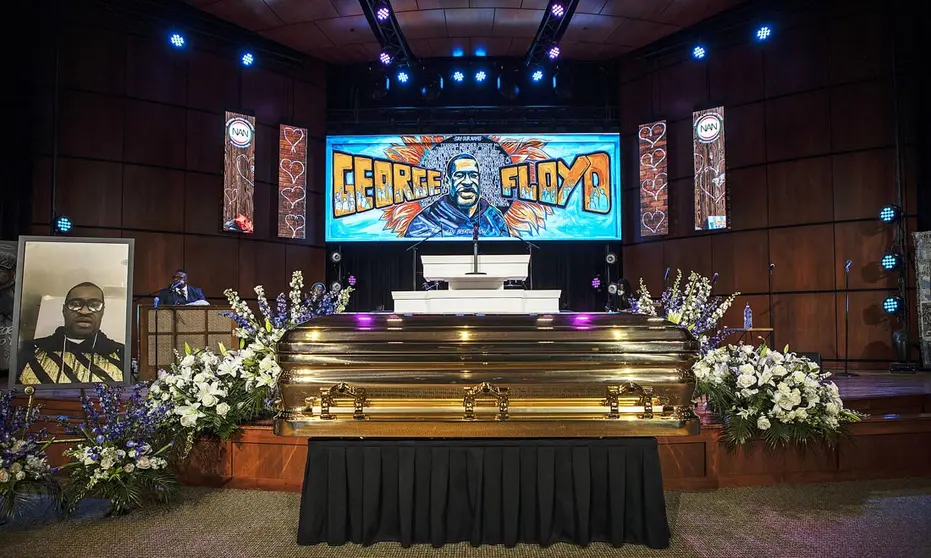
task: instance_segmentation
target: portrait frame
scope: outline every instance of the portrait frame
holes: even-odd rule
[[[100,383],[125,386],[132,383],[132,355],[134,239],[48,236],[20,236],[18,240],[16,280],[14,300],[12,342],[9,366],[9,389],[31,386],[37,389],[78,389],[91,387]],[[41,277],[46,284],[74,284],[61,294],[62,301],[70,289],[84,282],[97,283],[103,292],[114,286],[104,282],[116,279],[122,284],[114,288],[124,292],[125,302],[112,306],[106,305],[96,329],[93,347],[97,345],[97,332],[103,333],[104,340],[116,343],[122,338],[121,377],[115,381],[103,378],[86,382],[53,382],[23,383],[20,378],[27,363],[21,362],[24,345],[43,338],[39,333],[43,300],[56,298],[45,293],[39,294],[44,287],[27,286],[26,281],[37,282],[36,277]],[[68,261],[60,271],[43,269],[53,266],[34,255],[31,262],[29,251],[34,246],[45,245],[49,247],[39,252],[69,254],[77,261],[101,268],[95,271],[85,271],[83,277],[68,274],[77,270],[67,268]],[[27,309],[36,314],[35,323],[29,332],[24,325],[24,313]],[[110,261],[90,262],[79,258],[95,252]],[[105,331],[102,323],[108,313],[116,313],[122,323],[112,317],[108,319],[109,325]],[[109,369],[116,370],[113,360],[105,363]],[[86,368],[90,371],[94,366],[95,358]],[[40,296],[38,308],[33,299]],[[54,266],[60,266],[62,260],[57,260]],[[107,338],[108,330],[114,339]],[[71,368],[61,365],[62,371]],[[24,302],[24,295],[31,300]],[[111,261],[118,256],[121,260]],[[64,356],[58,361],[63,364]],[[29,338],[21,338],[25,333]],[[126,248],[113,248],[114,245]]]

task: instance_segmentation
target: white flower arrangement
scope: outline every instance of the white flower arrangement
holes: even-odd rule
[[[730,346],[710,350],[693,367],[697,388],[697,395],[707,397],[709,408],[722,416],[725,427],[725,441],[732,446],[743,445],[759,435],[772,446],[806,443],[822,439],[831,445],[850,423],[860,420],[861,414],[844,409],[836,384],[827,380],[829,373],[823,373],[817,364],[786,349],[784,353],[770,349],[763,345],[756,349],[750,345]]]
[[[65,455],[81,463],[87,471],[85,488],[89,490],[94,488],[99,482],[111,480],[125,474],[131,474],[136,471],[155,470],[165,469],[168,465],[168,460],[153,454],[153,449],[147,442],[126,450],[117,448],[111,445],[106,446],[96,445],[79,445],[67,450]]]

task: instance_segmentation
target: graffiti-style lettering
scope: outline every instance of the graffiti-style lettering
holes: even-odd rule
[[[413,194],[412,187],[411,167],[407,165],[399,163],[393,163],[393,170],[394,198],[395,203],[402,203],[406,201],[410,201],[416,199]]]
[[[392,170],[392,162],[383,160],[374,160],[374,171],[376,190],[376,208],[384,208],[392,205],[394,197],[393,193]]]
[[[372,160],[367,158],[357,157],[354,160],[354,173],[356,208],[359,213],[373,209],[373,189]]]
[[[334,216],[339,217],[355,213],[355,190],[353,178],[353,156],[344,153],[334,152],[333,156],[334,206]]]

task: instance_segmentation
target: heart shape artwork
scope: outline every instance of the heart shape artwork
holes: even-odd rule
[[[667,185],[667,173],[659,173],[654,178],[647,180],[641,181],[641,189],[648,194],[652,195],[654,200],[657,200],[659,194]]]
[[[253,180],[249,178],[253,174],[254,168],[254,159],[252,159],[248,156],[244,154],[238,154],[236,160],[236,170],[240,177],[247,182],[250,186],[254,186]],[[244,172],[243,163],[245,163],[249,172]]]
[[[298,231],[304,230],[305,220],[304,216],[300,215],[289,214],[285,216],[285,222],[292,234],[291,238],[298,238]],[[302,234],[300,238],[303,238]]]
[[[288,187],[280,189],[280,194],[290,205],[290,209],[294,209],[297,204],[305,200],[306,196],[306,193],[304,188],[300,186],[295,186],[293,187]]]
[[[657,210],[652,212],[644,212],[641,217],[641,222],[643,226],[654,234],[656,234],[667,217],[664,212],[660,210]]]
[[[303,129],[299,128],[294,128],[285,126],[283,129],[283,136],[286,142],[289,144],[291,153],[296,153],[297,147],[305,138],[305,133]],[[292,137],[296,136],[298,138],[292,141]]]
[[[640,158],[641,166],[644,167],[650,167],[655,170],[658,165],[666,160],[666,150],[659,148],[651,152],[642,154]]]
[[[640,140],[650,144],[651,148],[662,139],[664,138],[666,131],[666,124],[663,122],[658,122],[650,126],[641,126],[638,133]],[[650,138],[656,138],[651,140]]]
[[[238,190],[234,188],[228,188],[224,190],[224,194],[226,202],[225,207],[232,207],[238,199]]]
[[[292,184],[297,184],[297,179],[303,175],[306,169],[304,163],[301,161],[293,160],[282,158],[279,164],[279,168],[290,177]],[[295,175],[294,172],[296,168],[300,171]]]
[[[726,192],[721,186],[721,176],[717,168],[713,167],[706,167],[701,170],[699,175],[702,179],[700,182],[700,190],[706,195],[711,198],[714,204],[719,203],[721,199],[725,196]],[[710,184],[710,190],[705,186]],[[715,190],[721,190],[716,193]]]

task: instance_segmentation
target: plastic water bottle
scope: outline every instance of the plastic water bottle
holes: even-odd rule
[[[748,302],[745,307],[744,314],[744,329],[752,329],[752,311]]]

